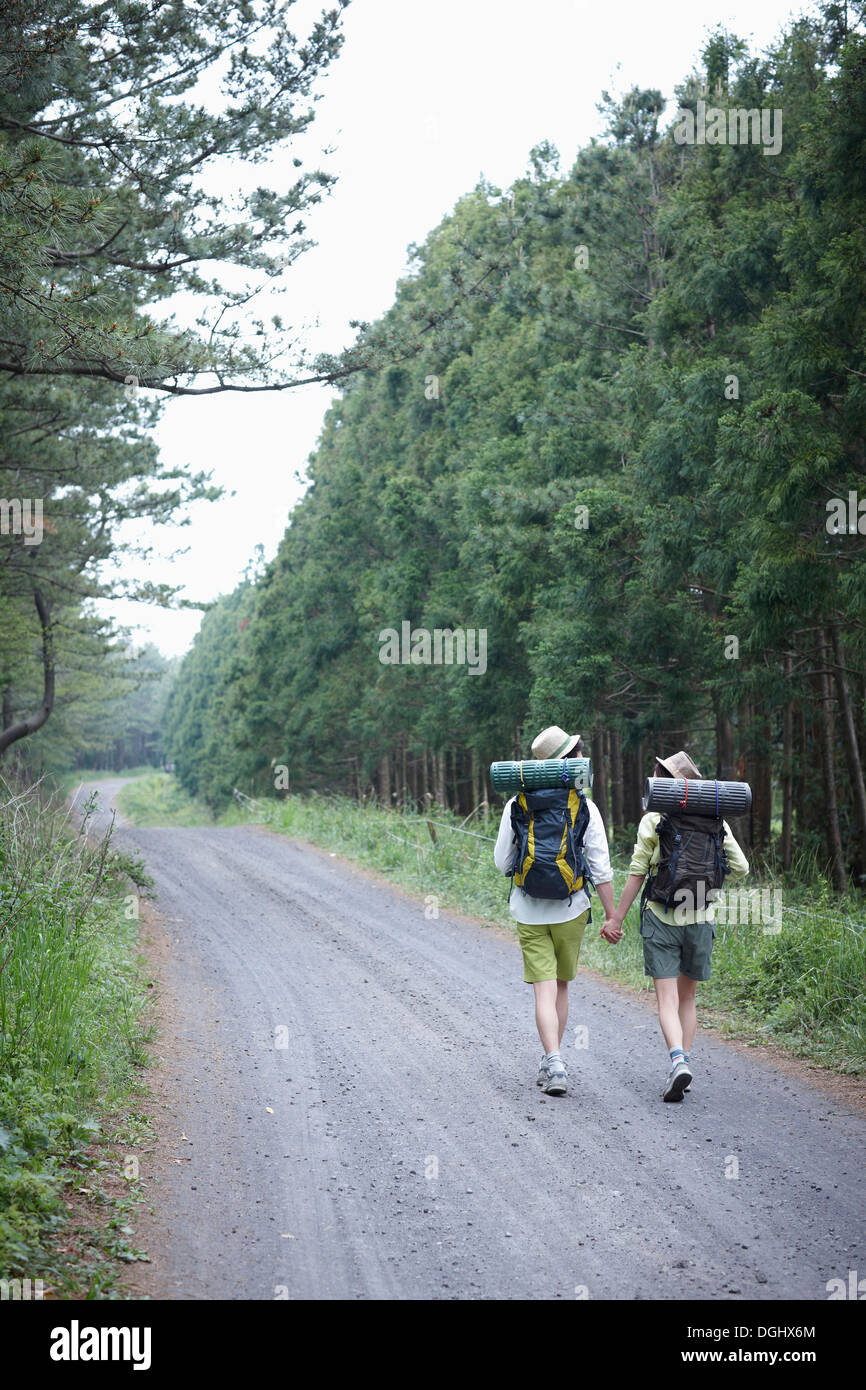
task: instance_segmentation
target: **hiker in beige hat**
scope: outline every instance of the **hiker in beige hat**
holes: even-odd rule
[[[615,907],[606,829],[595,803],[568,783],[560,789],[521,793],[505,802],[494,852],[494,863],[499,870],[514,877],[508,908],[515,919],[523,956],[525,982],[534,985],[536,1026],[544,1049],[536,1080],[546,1093],[559,1096],[567,1091],[568,1075],[560,1051],[568,1016],[568,984],[576,975],[580,948],[590,912],[586,879],[594,885],[609,920]],[[540,732],[530,747],[535,759],[553,759],[580,756],[584,741],[554,725]]]
[[[663,1092],[664,1101],[681,1101],[693,1080],[690,1058],[696,1031],[696,983],[710,978],[715,929],[712,901],[705,895],[701,901],[669,907],[654,899],[650,908],[650,893],[660,865],[670,869],[675,832],[682,831],[682,857],[711,848],[707,864],[717,851],[720,877],[747,875],[750,866],[725,820],[687,815],[665,816],[660,839],[659,826],[664,817],[658,812],[647,812],[640,822],[627,882],[611,922],[606,921],[600,935],[615,945],[622,936],[622,922],[640,890],[648,871],[651,875],[641,903],[640,924],[646,974],[654,980],[660,1026],[670,1053],[670,1068]],[[699,770],[686,752],[682,750],[667,758],[656,757],[653,776],[702,781]]]

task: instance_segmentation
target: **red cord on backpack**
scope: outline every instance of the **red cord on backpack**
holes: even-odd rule
[[[684,779],[685,783],[685,796],[683,800],[678,803],[683,807],[685,807],[687,803],[688,793],[688,778]]]

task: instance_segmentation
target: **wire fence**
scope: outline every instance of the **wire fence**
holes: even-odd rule
[[[439,821],[429,820],[429,824],[443,828],[453,832],[467,835],[492,843],[496,843],[496,837],[488,836],[465,830],[460,827],[455,827]]]
[[[235,787],[232,794],[235,801],[239,806],[253,814],[261,815],[266,820],[270,822],[275,818],[276,807],[270,804],[251,797],[245,794]]]

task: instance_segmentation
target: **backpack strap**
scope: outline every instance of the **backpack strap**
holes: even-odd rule
[[[659,866],[657,865],[654,873],[647,871],[644,882],[639,904],[639,919],[643,919],[644,914],[651,890],[659,871]],[[655,829],[658,838],[658,827],[663,818],[663,812],[656,823]]]
[[[715,838],[715,846],[716,864],[719,876],[723,883],[729,872],[729,866],[726,851],[724,845],[724,823],[723,821]],[[716,799],[718,804],[718,783],[716,783]]]
[[[581,836],[580,852],[583,868],[581,889],[575,890],[573,883],[568,900],[570,906],[575,891],[585,891],[589,900],[592,882],[590,877],[585,854],[583,850],[583,840],[589,821],[588,804],[584,791],[574,788],[578,799],[578,809],[574,817],[574,822],[567,818],[567,833],[568,841],[572,854],[572,860],[576,869],[578,862],[578,848],[575,828],[579,819],[584,818]],[[563,760],[563,779],[567,784],[568,780],[565,771],[565,760]],[[589,924],[592,921],[590,908]]]
[[[510,882],[507,901],[509,904],[515,883],[515,876],[520,872],[525,861],[529,830],[532,812],[526,802],[524,794],[520,792],[515,798],[511,810],[511,820],[512,828],[517,845],[517,852],[509,874]],[[526,817],[526,826],[525,833],[521,823],[519,830],[517,822],[522,821],[522,817]],[[520,767],[520,774],[522,783],[522,761]]]
[[[669,878],[670,884],[674,884],[676,877],[676,871],[679,859],[683,836],[683,830],[676,828],[674,830],[674,837],[669,870]],[[665,901],[665,910],[669,910],[674,897],[673,889],[671,888]]]
[[[566,827],[567,844],[571,852],[571,861],[577,868],[577,851],[575,839],[574,827],[569,818]],[[570,906],[575,891],[573,878],[571,889],[569,893],[568,902]]]
[[[674,842],[670,861],[665,861],[668,870],[669,880],[671,884],[675,881],[675,871],[679,855],[682,832],[675,827],[662,812],[656,825],[656,832],[659,840],[660,858],[654,874],[648,874],[645,881],[640,904],[640,913],[642,917],[651,891],[658,875],[662,864],[661,851],[661,837],[659,830],[663,823],[669,824],[674,834]],[[673,892],[669,891],[663,905],[666,911],[670,909],[670,905],[673,899]]]

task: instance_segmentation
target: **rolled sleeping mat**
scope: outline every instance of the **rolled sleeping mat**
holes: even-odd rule
[[[497,761],[490,765],[490,780],[495,790],[506,795],[513,795],[523,790],[537,790],[571,786],[584,791],[592,785],[591,759],[582,757],[561,759],[513,761]]]
[[[748,813],[751,807],[752,797],[750,785],[744,782],[659,778],[648,778],[645,783],[643,810],[697,815],[738,817]]]

